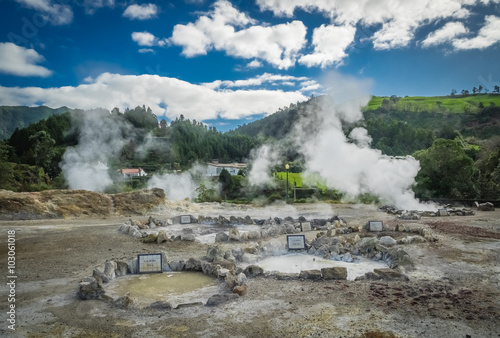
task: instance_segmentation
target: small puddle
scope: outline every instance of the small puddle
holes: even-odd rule
[[[253,264],[260,266],[266,272],[276,271],[282,273],[299,273],[303,270],[319,270],[323,268],[334,267],[347,267],[347,280],[354,280],[356,277],[361,276],[368,272],[373,272],[374,269],[383,268],[388,268],[387,264],[360,257],[355,257],[360,261],[351,263],[324,259],[313,255],[303,254],[288,254],[286,255],[270,257]]]
[[[120,277],[112,281],[106,289],[106,293],[115,298],[123,296],[129,293],[135,304],[143,307],[157,301],[164,301],[169,302],[174,306],[178,304],[196,302],[201,302],[205,303],[212,295],[219,292],[219,282],[213,277],[205,275],[199,272],[169,272],[165,273],[130,275]]]

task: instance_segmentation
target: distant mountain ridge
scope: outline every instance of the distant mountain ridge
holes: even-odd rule
[[[64,106],[59,108],[52,108],[44,106],[33,107],[21,106],[0,106],[0,140],[10,138],[10,137],[16,128],[23,129],[31,124],[47,118],[54,115],[59,115],[68,112],[74,111],[75,110]]]

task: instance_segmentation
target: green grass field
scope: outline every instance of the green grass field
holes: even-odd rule
[[[306,187],[312,187],[314,186],[324,190],[327,188],[324,179],[317,175],[310,174],[304,177],[303,173],[289,173],[288,179],[291,187],[295,186],[299,188]],[[281,180],[286,180],[286,172],[277,172],[276,175]]]
[[[496,106],[500,106],[500,95],[496,94],[477,94],[464,96],[460,95],[452,96],[422,97],[406,97],[402,98],[392,106],[397,110],[402,111],[413,111],[417,112],[421,111],[434,112],[459,113],[479,111],[481,103],[485,108],[492,104]],[[382,97],[374,96],[365,108],[365,110],[374,110],[382,106],[383,99],[391,100],[389,97]]]

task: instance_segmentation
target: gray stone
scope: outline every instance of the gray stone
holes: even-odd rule
[[[410,257],[405,251],[400,248],[392,248],[388,250],[387,257],[385,260],[389,267],[392,269],[399,267],[402,267],[406,269],[413,269],[414,265]]]
[[[106,261],[104,270],[104,274],[108,279],[109,280],[113,280],[116,276],[115,269],[116,271],[117,266],[116,262],[108,260],[109,261]]]
[[[231,272],[227,272],[225,275],[224,280],[228,288],[231,290],[236,286],[238,285],[238,277],[232,273]]]
[[[248,281],[247,276],[242,272],[240,273],[239,273],[237,277],[238,281],[238,285],[246,285]]]
[[[485,202],[487,203],[478,204],[477,206],[477,210],[480,211],[495,211],[495,209],[494,204],[490,202]]]
[[[171,261],[169,264],[172,270],[175,271],[183,271],[185,266],[185,262],[182,260],[180,261]]]
[[[254,263],[258,261],[259,260],[259,256],[254,254],[246,253],[245,252],[242,256],[242,262],[249,263]]]
[[[322,277],[321,271],[319,270],[314,269],[312,270],[302,270],[299,275],[300,280],[301,279],[320,280]]]
[[[159,244],[165,242],[170,241],[170,239],[165,231],[159,231],[157,239],[157,243]]]
[[[99,269],[94,269],[93,272],[93,278],[95,278],[99,284],[108,283],[109,281],[108,277]]]
[[[376,237],[364,237],[360,242],[356,243],[355,247],[362,253],[368,253],[374,250],[378,241]]]
[[[208,300],[206,304],[206,306],[217,306],[219,305],[239,298],[240,297],[236,294],[233,293],[229,294],[218,294],[211,296]]]
[[[99,299],[105,292],[100,283],[93,277],[84,277],[79,285],[78,295],[81,300],[86,300]]]
[[[230,230],[229,235],[229,240],[236,241],[241,241],[241,235],[238,229],[233,228],[233,229]]]
[[[261,238],[261,235],[259,231],[251,230],[253,231],[249,231],[247,236],[249,240],[256,240]]]
[[[224,232],[220,232],[216,234],[215,240],[216,244],[218,242],[227,242],[229,240],[229,236],[225,233]]]
[[[246,267],[244,271],[244,274],[249,277],[254,277],[259,276],[264,274],[264,270],[260,267],[256,265],[250,265]]]
[[[126,295],[117,299],[112,302],[113,306],[121,308],[126,309],[130,307],[131,304],[132,306],[133,301],[128,292]]]
[[[128,270],[130,274],[136,274],[138,271],[138,259],[136,258],[132,259],[131,259],[128,264]]]
[[[171,303],[163,301],[156,301],[158,302],[151,303],[148,307],[148,308],[160,310],[169,310],[173,309],[173,307]]]
[[[190,258],[186,263],[184,269],[184,270],[193,271],[202,271],[202,267],[201,262],[200,260],[194,258]]]
[[[185,234],[187,235],[183,235],[182,238],[183,241],[194,242],[196,238],[194,234]]]
[[[117,278],[118,277],[124,276],[127,274],[129,265],[127,262],[121,261],[116,261],[116,268],[115,273]]]
[[[347,279],[347,268],[345,267],[332,267],[330,268],[323,268],[321,269],[321,273],[323,277],[323,279],[328,280],[343,280]]]
[[[397,244],[396,240],[390,236],[384,236],[380,238],[379,241],[380,244],[385,246],[386,247],[391,247]]]
[[[224,251],[217,245],[213,246],[211,246],[207,249],[207,253],[205,257],[209,262],[217,261],[222,260],[224,259],[225,255]]]
[[[299,274],[295,273],[276,273],[275,276],[277,280],[296,280],[299,278]]]

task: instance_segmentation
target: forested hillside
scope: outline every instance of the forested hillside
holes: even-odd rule
[[[182,115],[169,123],[163,119],[159,122],[152,110],[143,106],[121,112],[116,108],[111,111],[98,110],[91,113],[80,110],[51,116],[27,127],[16,129],[8,139],[0,142],[0,170],[2,174],[0,188],[18,191],[27,191],[65,187],[65,179],[61,167],[64,152],[77,146],[86,132],[86,118],[92,114],[97,121],[106,121],[111,128],[105,129],[107,144],[119,138],[119,149],[112,152],[106,160],[109,171],[114,174],[118,168],[142,167],[148,174],[184,171],[196,163],[205,163],[217,158],[221,163],[249,161],[251,151],[268,142],[280,142],[291,172],[299,173],[304,169],[302,160],[287,137],[301,121],[302,117],[318,109],[329,109],[319,97],[313,97],[305,102],[294,103],[265,118],[242,126],[235,130],[223,133],[198,121],[185,119]],[[420,161],[421,167],[414,190],[419,197],[427,198],[500,199],[500,109],[497,103],[500,96],[496,94],[478,94],[474,95],[458,95],[454,97],[424,98],[374,97],[363,112],[364,119],[353,124],[343,123],[343,132],[347,135],[356,127],[364,127],[372,139],[371,146],[390,156],[412,155]],[[242,177],[235,177],[236,186],[241,190],[245,182]],[[274,171],[283,170],[277,167]]]
[[[47,118],[54,115],[59,115],[66,112],[73,111],[66,107],[62,107],[55,109],[44,106],[35,107],[15,106],[0,106],[0,140],[9,138],[16,128],[22,128],[27,127],[31,124]]]

